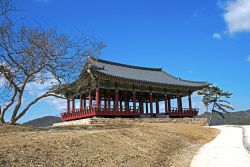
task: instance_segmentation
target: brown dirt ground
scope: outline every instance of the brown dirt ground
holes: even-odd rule
[[[69,127],[59,128],[32,128],[21,126],[0,125],[0,166],[35,166],[39,167],[46,166],[94,166],[111,167],[116,166],[123,167],[130,166],[128,167],[165,166],[178,166],[182,167],[189,166],[193,156],[202,145],[210,141],[218,134],[217,130],[210,128],[187,124],[180,124],[163,123],[159,124],[116,125],[96,126]]]

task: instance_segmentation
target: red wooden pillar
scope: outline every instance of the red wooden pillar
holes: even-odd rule
[[[143,97],[141,97],[140,102],[140,113],[143,114],[144,114],[144,110]]]
[[[72,112],[75,112],[75,99],[73,97],[72,102]]]
[[[110,112],[111,108],[111,102],[110,93],[108,93],[108,112]]]
[[[117,88],[115,91],[115,111],[118,112],[119,106],[119,91]]]
[[[169,112],[169,106],[168,105],[169,101],[168,96],[169,95],[165,94],[165,114],[166,116]]]
[[[67,112],[70,112],[70,99],[67,99]]]
[[[147,99],[145,103],[147,104],[145,104],[146,106],[146,114],[148,114],[148,101]]]
[[[83,105],[85,109],[86,107],[86,96],[84,94],[84,100]]]
[[[157,96],[156,99],[156,114],[159,114],[159,101]]]
[[[128,112],[129,110],[128,100],[127,93],[125,95],[125,112]]]
[[[153,101],[152,92],[150,92],[150,98],[149,96],[150,106],[150,113],[152,117],[153,115]]]
[[[104,100],[104,110],[106,113],[107,109],[107,100],[105,95]]]
[[[191,95],[190,93],[188,97],[189,101],[189,110],[192,111],[192,102]]]
[[[98,111],[100,108],[100,92],[98,87],[96,90],[96,107]]]
[[[139,112],[141,115],[141,109],[142,107],[141,102],[141,98],[138,98],[139,102]]]
[[[92,108],[92,98],[91,91],[89,91],[89,108]]]
[[[168,109],[170,113],[171,111],[171,99],[169,95],[168,97]]]
[[[178,112],[181,113],[182,111],[182,99],[179,93],[177,94],[177,98]]]
[[[82,111],[83,107],[82,101],[83,99],[82,100],[82,95],[80,95],[80,111]]]
[[[134,89],[133,92],[133,112],[136,112],[136,93]]]
[[[120,112],[124,111],[123,110],[122,99],[120,97]]]

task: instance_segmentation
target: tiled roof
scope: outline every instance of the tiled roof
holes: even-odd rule
[[[181,86],[200,87],[205,87],[209,84],[206,82],[200,82],[184,80],[181,79],[173,76],[164,71],[162,68],[149,68],[129,65],[117,63],[99,59],[96,59],[92,57],[88,57],[91,65],[95,70],[99,72],[110,76],[122,78],[126,79],[130,79],[140,81],[150,82],[153,83],[164,84]]]

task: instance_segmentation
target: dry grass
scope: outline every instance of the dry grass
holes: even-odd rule
[[[189,166],[192,158],[195,153],[203,144],[208,142],[214,138],[218,132],[214,129],[212,129],[195,125],[162,123],[163,124],[148,124],[126,125],[92,126],[50,129],[52,128],[32,129],[27,127],[15,126],[0,126],[0,166],[110,166],[185,166]]]

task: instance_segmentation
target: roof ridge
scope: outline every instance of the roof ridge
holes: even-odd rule
[[[189,80],[182,79],[180,78],[181,81],[188,82],[198,83],[209,84],[209,82],[207,81],[202,81],[204,82],[200,81],[194,81],[192,80],[193,81]]]
[[[120,66],[130,68],[138,69],[143,70],[158,71],[163,71],[163,68],[153,68],[138,66],[125,64],[114,62],[101,59],[92,57],[93,56],[89,56],[89,60],[97,61],[100,62],[108,64]]]
[[[208,82],[207,81],[203,82],[197,81],[186,80],[179,77],[177,77],[163,70],[164,73],[169,76],[173,78],[179,80],[177,81],[189,82],[198,83],[202,83],[207,84]]]

